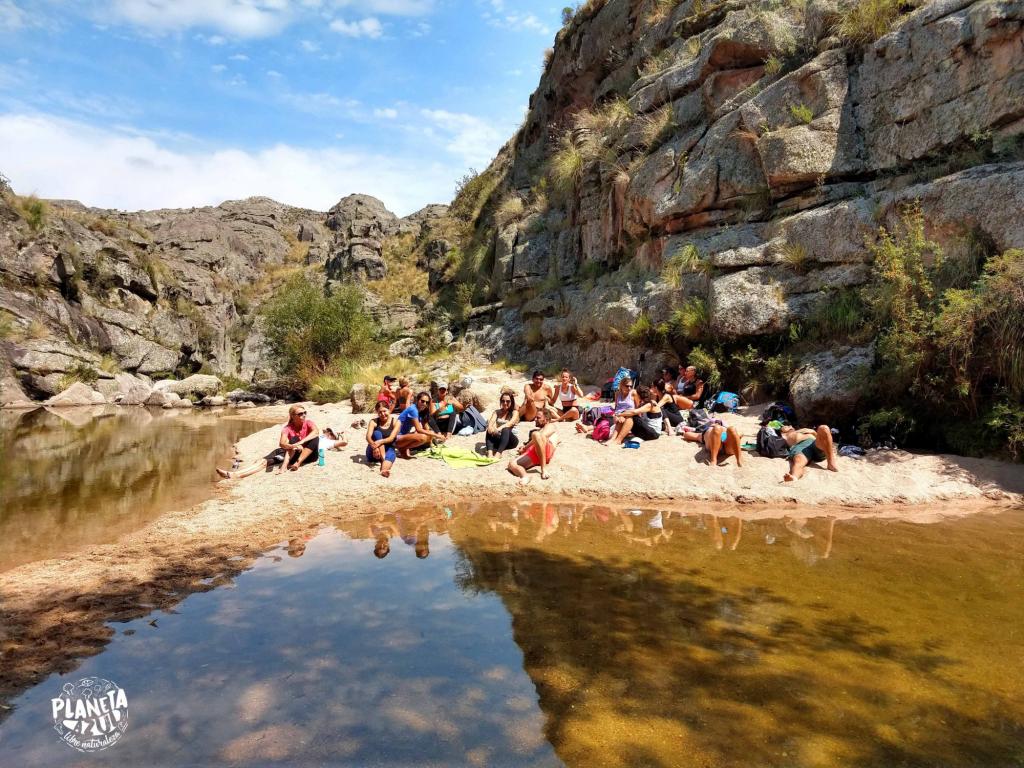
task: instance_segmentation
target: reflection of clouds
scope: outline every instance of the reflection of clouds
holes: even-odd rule
[[[192,595],[178,606],[178,615],[160,615],[158,628],[148,626],[149,617],[125,624],[135,635],[118,635],[103,654],[83,662],[79,674],[101,674],[123,686],[129,694],[131,727],[113,755],[118,765],[177,765],[284,762],[289,764],[400,765],[530,765],[555,762],[551,750],[545,746],[532,683],[522,670],[522,655],[510,636],[508,615],[494,596],[462,597],[451,579],[453,551],[450,546],[434,548],[429,561],[415,560],[411,548],[373,578],[366,578],[365,544],[330,532],[310,541],[302,560],[262,558],[237,578],[235,591],[216,590]],[[37,724],[46,716],[53,678],[18,699],[18,708],[0,728],[0,739],[12,764],[66,765],[67,749]],[[503,746],[512,719],[518,745],[535,744],[533,751],[513,752]],[[427,594],[409,588],[422,576],[433,586]],[[536,733],[532,742],[525,732],[531,722]],[[533,715],[522,705],[532,700]]]

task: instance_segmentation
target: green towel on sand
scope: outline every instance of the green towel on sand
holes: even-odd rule
[[[456,468],[486,466],[496,463],[498,459],[483,456],[470,449],[462,448],[441,444],[432,446],[424,455],[429,458],[439,459],[444,461],[449,466]]]

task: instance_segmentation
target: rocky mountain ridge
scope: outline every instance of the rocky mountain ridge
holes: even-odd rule
[[[400,220],[379,199],[352,194],[324,213],[287,206],[263,197],[229,202],[213,207],[127,213],[86,207],[74,201],[41,202],[37,218],[18,209],[27,202],[7,190],[0,203],[0,358],[8,368],[2,393],[5,401],[53,396],[75,379],[113,381],[117,375],[131,374],[146,379],[181,377],[201,371],[250,382],[270,373],[258,313],[259,304],[289,275],[305,271],[326,281],[378,278],[388,271],[381,254],[384,237],[400,233],[418,234],[425,224],[445,210],[434,206]],[[411,306],[385,306],[368,295],[380,323],[408,327],[416,321]]]
[[[858,4],[844,0],[725,0],[721,2],[641,0],[590,1],[560,30],[523,126],[479,179],[484,192],[474,224],[478,260],[488,278],[477,286],[474,304],[501,300],[500,310],[471,323],[469,336],[493,356],[572,364],[585,375],[604,375],[610,362],[632,363],[645,348],[654,360],[677,356],[662,347],[667,335],[680,355],[710,339],[731,350],[779,351],[846,292],[865,284],[871,273],[871,248],[882,226],[896,232],[908,205],[919,206],[929,238],[954,260],[973,248],[996,254],[1024,245],[1024,4],[1021,0],[933,0],[902,16],[895,2],[891,31],[867,42],[845,38],[838,32]],[[818,369],[803,380],[837,377],[847,390],[874,360],[870,347],[840,339],[806,352],[798,364]],[[803,403],[811,413],[818,404],[811,392]]]

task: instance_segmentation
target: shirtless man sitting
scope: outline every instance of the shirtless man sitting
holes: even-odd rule
[[[797,429],[788,425],[780,429],[780,434],[790,447],[788,455],[790,466],[790,472],[784,475],[784,481],[788,482],[799,480],[804,474],[808,463],[825,461],[828,471],[837,472],[835,449],[830,428],[826,425],[819,426],[817,430],[807,429]]]
[[[532,375],[531,381],[524,386],[524,401],[520,412],[522,421],[533,421],[539,412],[546,412],[550,403],[554,398],[554,389],[545,382],[545,374],[537,369]]]
[[[520,455],[518,459],[509,462],[507,469],[513,475],[525,486],[531,481],[526,472],[531,468],[539,466],[541,479],[548,479],[547,468],[554,455],[555,449],[559,441],[558,437],[555,431],[555,424],[549,420],[546,410],[541,410],[536,413],[535,421],[536,429],[531,432],[527,441],[519,450]]]

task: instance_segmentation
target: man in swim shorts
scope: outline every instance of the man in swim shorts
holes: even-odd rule
[[[520,449],[520,455],[518,459],[509,462],[507,469],[513,475],[525,486],[531,481],[526,472],[531,468],[540,466],[541,479],[548,479],[547,467],[554,455],[558,441],[554,423],[550,422],[547,413],[543,410],[539,410],[535,419],[536,429],[531,432],[527,441]]]
[[[797,429],[788,425],[780,429],[780,434],[790,447],[788,454],[790,472],[784,475],[784,481],[789,482],[803,478],[808,463],[825,461],[829,471],[837,472],[836,458],[831,430],[827,425],[820,425],[817,430],[807,429]]]

